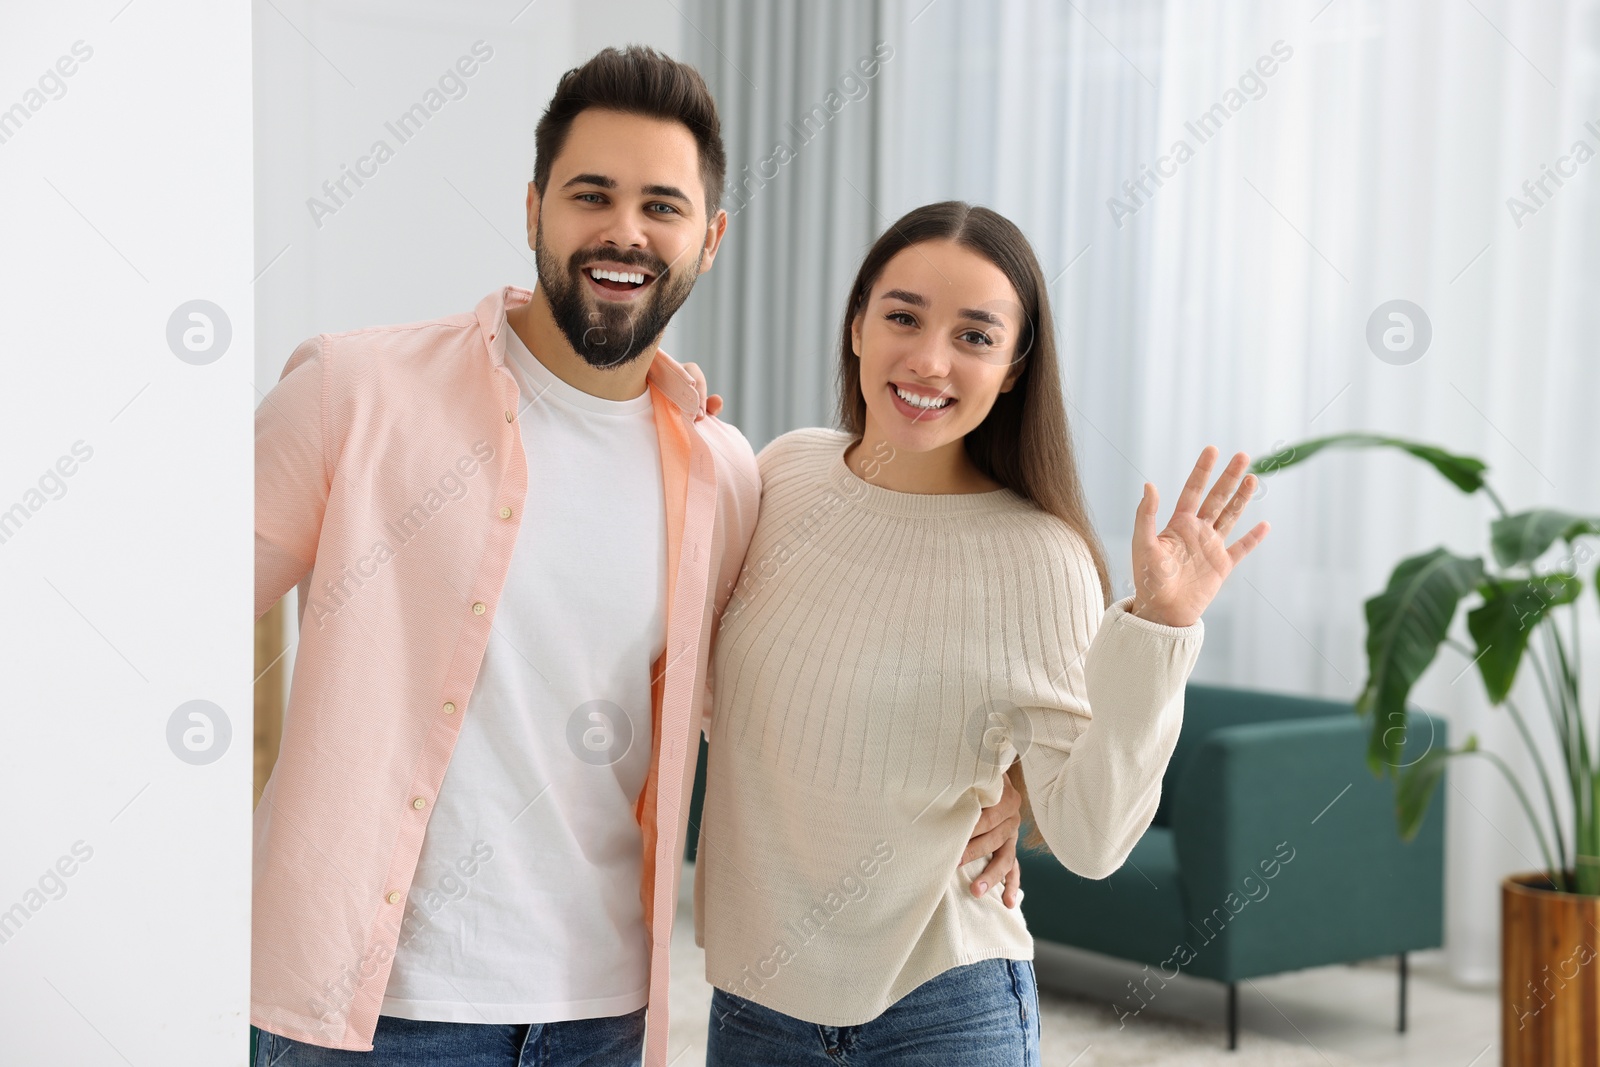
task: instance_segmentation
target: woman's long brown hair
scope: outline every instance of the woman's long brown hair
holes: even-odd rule
[[[1029,242],[1015,224],[990,209],[956,200],[917,207],[889,227],[870,248],[852,285],[841,331],[838,417],[841,428],[859,440],[865,431],[866,402],[861,389],[859,361],[852,348],[852,326],[888,262],[902,250],[925,241],[948,240],[974,252],[999,268],[1015,290],[1024,314],[1014,359],[1023,365],[1012,390],[1001,393],[983,422],[964,437],[965,451],[980,471],[1058,519],[1081,536],[1091,555],[1100,580],[1104,609],[1113,601],[1105,550],[1090,520],[1066,417],[1060,382],[1053,323],[1045,279]],[[1023,796],[1027,848],[1047,847],[1034,822],[1020,773],[1011,777]]]

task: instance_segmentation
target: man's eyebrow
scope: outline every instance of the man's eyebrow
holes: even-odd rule
[[[594,185],[607,189],[614,189],[618,184],[615,180],[603,175],[594,173],[581,173],[571,178],[563,185],[563,189],[580,184]]]
[[[563,184],[563,189],[578,185],[591,185],[610,190],[617,189],[619,184],[615,179],[596,173],[579,173]],[[660,184],[650,184],[642,187],[641,191],[642,195],[665,197],[679,200],[685,203],[691,203],[690,198],[678,187]]]
[[[641,191],[644,195],[666,197],[680,200],[686,203],[691,203],[690,199],[683,191],[676,187],[667,185],[651,184],[643,187]]]

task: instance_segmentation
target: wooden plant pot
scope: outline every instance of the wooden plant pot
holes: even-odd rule
[[[1554,891],[1543,873],[1510,875],[1502,883],[1501,1030],[1502,1064],[1506,1067],[1600,1067],[1600,898]]]

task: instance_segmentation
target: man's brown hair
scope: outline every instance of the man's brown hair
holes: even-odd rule
[[[563,75],[536,128],[536,160],[533,180],[541,199],[546,191],[553,162],[564,145],[573,120],[585,109],[598,108],[679,122],[690,130],[697,142],[708,220],[720,206],[727,164],[715,101],[698,70],[645,46],[631,45],[624,49],[607,48]]]

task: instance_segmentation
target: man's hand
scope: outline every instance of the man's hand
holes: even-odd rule
[[[684,368],[694,380],[697,390],[704,403],[708,415],[715,416],[722,410],[723,402],[720,395],[707,394],[708,385],[702,370],[693,362],[683,363]]]
[[[993,806],[983,808],[959,865],[963,866],[980,856],[991,855],[990,862],[971,886],[974,896],[981,897],[995,884],[1003,880],[1005,888],[1002,894],[1003,903],[1009,908],[1016,907],[1021,898],[1020,869],[1017,864],[1017,846],[1021,821],[1021,793],[1014,787],[1009,772],[1004,775],[1002,796]]]

